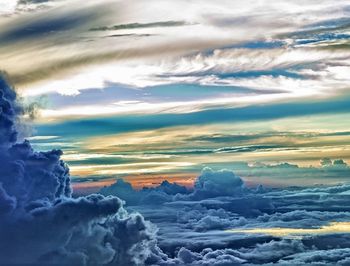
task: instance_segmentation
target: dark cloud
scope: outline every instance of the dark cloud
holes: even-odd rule
[[[135,23],[123,24],[111,26],[106,26],[96,27],[89,29],[92,31],[110,31],[134,29],[147,28],[167,27],[175,27],[188,25],[189,24],[184,21],[159,21],[161,22],[141,23]]]
[[[29,41],[32,39],[39,38],[51,37],[56,34],[66,31],[75,29],[83,25],[92,20],[96,17],[96,13],[91,10],[85,10],[79,13],[53,14],[51,13],[45,16],[39,16],[31,17],[22,21],[20,21],[14,26],[9,27],[3,31],[0,35],[0,41],[3,45],[12,44],[12,45],[16,42],[25,41]],[[61,42],[63,37],[61,36]]]
[[[36,4],[41,3],[53,2],[56,0],[21,0],[17,3],[20,4],[32,4],[32,3]]]
[[[114,34],[112,35],[108,35],[103,37],[113,38],[120,37],[146,37],[155,36],[152,34]]]
[[[16,116],[22,112],[22,110],[17,103],[14,102],[16,98],[15,92],[8,87],[4,79],[0,78],[0,104],[1,108],[0,125],[0,147],[3,148],[7,147],[15,142],[17,137],[18,132],[15,130],[14,126],[16,122]]]

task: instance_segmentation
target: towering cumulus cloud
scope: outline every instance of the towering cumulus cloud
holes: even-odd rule
[[[54,150],[47,152],[37,152],[33,150],[29,142],[17,143],[17,136],[16,125],[22,110],[16,101],[16,94],[4,79],[0,77],[0,243],[0,264],[20,264],[47,265],[51,263],[74,265],[136,265],[143,264],[154,245],[155,228],[144,220],[140,214],[129,214],[123,209],[121,200],[111,196],[91,195],[75,199],[71,197],[72,192],[68,167],[60,158],[62,151]]]

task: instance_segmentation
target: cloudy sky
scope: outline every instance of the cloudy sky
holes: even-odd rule
[[[164,178],[190,185],[203,167],[209,166],[215,169],[227,168],[237,171],[248,183],[274,186],[340,183],[350,176],[347,169],[320,163],[325,157],[346,164],[350,158],[350,135],[348,124],[350,114],[349,73],[350,8],[347,1],[274,1],[227,1],[113,1],[47,0],[41,1],[25,0],[15,1],[1,0],[0,5],[0,69],[5,71],[28,107],[30,117],[34,119],[31,139],[35,147],[45,150],[60,147],[76,181],[89,177],[94,183],[85,186],[99,186],[110,183],[116,176],[125,178],[137,186],[159,184]],[[277,172],[283,171],[285,178],[281,179]]]
[[[159,266],[239,266],[350,265],[350,131],[349,127],[350,111],[350,1],[313,0],[267,1],[154,0],[130,1],[104,0],[0,0],[0,265]]]

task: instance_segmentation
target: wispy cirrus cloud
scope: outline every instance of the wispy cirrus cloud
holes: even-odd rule
[[[33,15],[29,12],[21,15],[15,15],[3,21],[5,32],[2,40],[8,42],[19,51],[18,55],[11,55],[11,61],[23,62],[12,66],[8,60],[9,50],[4,47],[2,61],[15,82],[26,95],[54,92],[75,94],[81,90],[98,86],[104,88],[106,82],[116,82],[141,88],[151,85],[185,83],[228,85],[246,83],[247,86],[256,86],[264,80],[250,81],[232,78],[242,72],[273,70],[273,78],[266,86],[288,87],[296,92],[301,87],[314,87],[313,92],[317,94],[323,80],[315,81],[315,76],[321,76],[329,72],[326,82],[336,81],[332,70],[326,68],[337,64],[337,60],[345,61],[348,56],[347,51],[340,53],[320,51],[314,42],[313,49],[302,47],[307,45],[302,39],[318,38],[320,45],[323,37],[312,31],[329,31],[336,30],[340,34],[327,36],[327,40],[339,44],[346,36],[340,33],[346,29],[346,21],[340,19],[346,12],[346,2],[339,2],[336,7],[326,0],[321,3],[308,2],[302,5],[302,13],[299,5],[292,2],[283,4],[275,2],[257,7],[249,2],[238,12],[230,12],[237,7],[235,3],[223,2],[219,6],[203,0],[200,10],[197,5],[189,5],[185,12],[181,9],[182,3],[160,4],[155,0],[146,4],[137,1],[127,6],[121,3],[93,3],[78,9],[80,1],[75,1],[68,6],[66,2],[59,1],[59,7],[53,10],[45,9]],[[103,27],[111,31],[119,31],[124,40],[117,43],[111,38],[101,38],[99,31],[88,31],[101,25],[116,25]],[[244,45],[255,41],[255,52],[248,49],[220,49],[226,46]],[[281,42],[285,49],[263,49],[265,42]],[[136,64],[146,75],[132,75]],[[291,75],[287,81],[281,81],[277,76],[283,76],[283,72]],[[77,81],[88,75],[91,84]],[[154,17],[154,8],[166,11]],[[140,36],[134,48],[130,39]],[[207,49],[215,49],[214,55],[205,55]],[[268,73],[261,73],[265,80],[271,78]],[[33,62],[30,67],[24,64],[28,61]],[[142,19],[137,15],[142,8]],[[336,27],[330,21],[339,21]],[[101,71],[90,68],[97,65]],[[262,30],[258,31],[249,30],[258,27]],[[34,25],[30,29],[26,28],[27,24]],[[87,14],[92,19],[84,20]],[[48,48],[55,45],[55,51]],[[329,84],[337,87],[343,84]],[[256,61],[248,63],[253,57]],[[21,39],[15,40],[11,35]],[[22,31],[25,34],[14,34]],[[59,29],[53,25],[61,25]],[[120,10],[128,11],[122,14]],[[41,38],[39,42],[34,38]],[[29,47],[36,47],[35,51]],[[307,11],[308,17],[304,15]]]

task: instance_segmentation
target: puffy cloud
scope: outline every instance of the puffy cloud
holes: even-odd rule
[[[232,265],[265,265],[265,263],[281,262],[279,260],[293,254],[299,254],[305,251],[306,248],[300,240],[285,240],[277,241],[273,240],[268,242],[260,244],[250,248],[233,249],[229,248],[219,249],[205,248],[199,252],[194,251],[184,247],[180,248],[175,257],[172,259],[167,258],[167,261],[158,258],[157,265],[211,265],[225,266]]]
[[[284,227],[311,228],[316,226],[320,226],[330,221],[348,221],[350,218],[350,212],[340,212],[318,211],[294,210],[289,212],[276,212],[272,214],[264,214],[256,218],[256,222],[264,224],[264,226],[275,227]]]
[[[9,196],[5,190],[4,189],[1,183],[0,184],[0,215],[2,215],[8,213],[12,211],[16,208],[16,198],[14,197]]]
[[[167,202],[172,200],[174,195],[179,194],[188,194],[189,192],[187,188],[183,186],[179,185],[175,183],[171,183],[165,180],[160,185],[153,188],[148,188],[146,187],[140,190],[134,190],[130,183],[126,182],[122,179],[117,179],[117,181],[111,185],[101,189],[100,193],[104,195],[112,195],[117,196],[125,200],[128,205],[151,204],[157,204]]]
[[[278,260],[289,255],[298,253],[303,252],[306,248],[300,240],[284,240],[279,241],[271,241],[267,243],[257,244],[255,248],[251,249],[244,249],[244,248],[240,250],[241,255],[240,256],[253,263],[258,264],[273,262]]]
[[[185,228],[188,228],[198,232],[202,232],[210,230],[218,229],[222,229],[233,228],[238,226],[242,226],[248,223],[246,218],[239,216],[234,213],[231,213],[221,208],[217,209],[208,209],[200,205],[195,205],[192,207],[185,207],[177,212],[177,219],[178,223],[183,224]]]
[[[343,249],[321,250],[310,251],[303,253],[295,255],[290,256],[283,260],[279,261],[280,265],[336,265],[345,266],[350,264],[350,248],[345,248]]]
[[[14,91],[10,89],[10,88],[6,83],[5,79],[0,78],[0,105],[1,109],[0,118],[0,148],[8,146],[16,141],[17,133],[14,127],[16,120],[16,115],[21,112],[20,108],[15,102],[16,95]]]
[[[139,199],[137,193],[132,187],[130,183],[126,182],[122,179],[117,179],[117,181],[113,184],[107,187],[102,188],[100,192],[101,194],[106,195],[112,195],[117,196],[121,198],[126,201],[126,203],[133,205],[138,203]]]
[[[201,253],[192,252],[185,248],[181,248],[178,253],[178,258],[183,264],[198,265],[214,265],[219,266],[232,265],[232,266],[236,265],[240,265],[245,261],[235,256],[236,252],[228,249],[220,250],[204,249]]]
[[[205,168],[202,173],[197,179],[194,186],[194,191],[193,198],[207,198],[221,196],[232,196],[241,194],[244,188],[242,179],[234,174],[232,171],[223,170],[215,172],[209,168]]]

